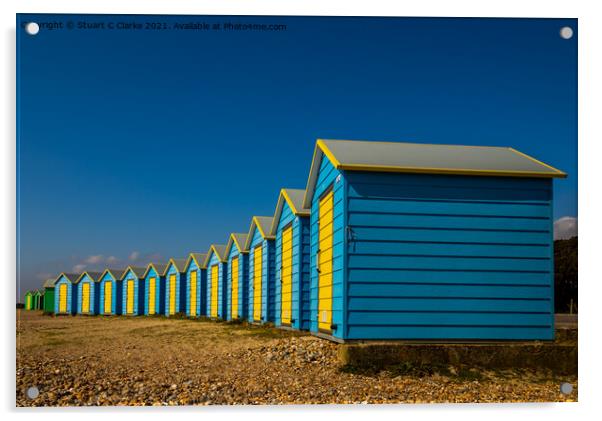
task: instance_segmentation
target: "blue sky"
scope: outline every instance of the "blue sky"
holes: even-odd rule
[[[555,180],[554,218],[577,216],[577,21],[573,19],[481,19],[165,16],[66,15],[17,15],[18,192],[20,279],[18,295],[63,271],[147,263],[149,259],[164,260],[206,250],[211,243],[225,243],[230,232],[247,232],[252,215],[272,215],[280,187],[305,188],[315,138],[382,140],[477,145],[512,146],[570,174],[566,180]],[[210,24],[227,22],[285,24],[285,31],[235,31],[76,29],[78,22],[160,22],[170,28],[174,23],[205,22]],[[63,29],[42,29],[35,37],[25,34],[21,22],[63,23]],[[558,35],[563,26],[571,26],[575,35],[567,40]]]

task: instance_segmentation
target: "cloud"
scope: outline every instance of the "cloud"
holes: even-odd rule
[[[129,255],[129,259],[133,261],[137,260],[140,256],[140,252],[136,251],[134,251]]]
[[[45,273],[38,273],[35,275],[35,279],[37,280],[44,281],[50,278],[54,278],[58,275],[47,272],[43,272]]]
[[[577,218],[573,217],[562,217],[554,222],[554,239],[568,239],[578,235],[578,223]]]
[[[80,274],[79,273],[83,272],[87,265],[83,264],[78,264],[74,266],[73,265],[72,272],[76,273]]]
[[[108,257],[107,257],[106,261],[108,264],[112,264],[118,262],[119,258],[118,260],[115,256],[110,256]]]
[[[100,263],[104,260],[104,256],[102,255],[90,255],[92,256],[88,256],[85,260],[85,263],[90,264],[96,264]]]

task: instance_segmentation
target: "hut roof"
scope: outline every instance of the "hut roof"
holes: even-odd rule
[[[86,274],[95,282],[99,281],[101,276],[103,275],[103,272],[98,272],[84,271],[75,281],[74,283],[79,283],[83,278]]]
[[[212,253],[215,253],[221,263],[226,261],[226,257],[225,253],[226,249],[226,245],[222,245],[212,244],[209,249],[208,253],[206,254],[204,266],[205,266],[206,268],[209,263],[211,256]]]
[[[244,246],[246,246],[246,241],[248,237],[248,233],[231,233],[224,254],[226,258],[230,254],[231,250],[233,244],[235,244],[239,251],[239,252],[244,253],[248,252],[248,249]]]
[[[144,270],[142,278],[146,278],[148,274],[152,266],[153,269],[154,268],[157,274],[162,276],[162,275],[165,271],[167,267],[167,263],[158,263],[152,262],[148,264]]]
[[[272,225],[273,220],[273,216],[268,217],[266,216],[253,216],[252,220],[245,244],[245,248],[247,251],[250,247],[253,236],[253,232],[256,227],[264,239],[274,239],[274,236],[270,234],[270,229]]]
[[[177,259],[171,258],[165,267],[163,274],[164,275],[168,274],[167,273],[168,268],[173,264],[178,272],[181,273],[185,272],[185,270],[187,259]]]
[[[317,139],[307,187],[303,203],[305,207],[309,208],[321,160],[325,156],[329,159],[334,167],[338,169],[354,171],[417,173],[485,176],[507,176],[530,177],[567,177],[565,173],[510,147],[476,146],[464,146],[458,145],[347,140],[331,140]]]
[[[192,252],[194,253],[190,253],[186,261],[185,268],[187,271],[190,264],[193,260],[196,262],[197,267],[202,268],[200,269],[206,268],[205,264],[206,254],[204,253],[198,253]]]
[[[49,278],[50,279],[46,279],[43,284],[43,288],[53,288],[55,283],[55,279]]]
[[[271,236],[275,236],[279,220],[283,210],[285,200],[292,212],[296,215],[309,216],[311,210],[303,207],[303,200],[305,193],[305,189],[295,189],[283,188],[280,192],[278,199],[274,216],[269,232]]]

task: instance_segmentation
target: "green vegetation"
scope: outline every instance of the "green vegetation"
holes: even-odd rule
[[[567,240],[558,240],[554,241],[554,257],[555,275],[554,279],[555,285],[555,313],[568,313],[570,312],[577,313],[578,269],[578,238],[574,237]]]

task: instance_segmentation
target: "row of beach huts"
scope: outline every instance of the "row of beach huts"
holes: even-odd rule
[[[335,341],[393,339],[416,340],[550,340],[554,338],[552,177],[566,177],[565,173],[511,148],[357,141],[317,140],[306,189],[281,189],[273,216],[253,216],[247,233],[231,233],[224,244],[214,244],[204,253],[191,253],[183,259],[147,263],[146,267],[108,268],[101,272],[62,273],[44,283],[42,290],[27,292],[24,307],[56,314],[147,316],[154,315],[200,317],[274,324],[279,327],[304,330]]]

